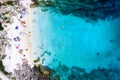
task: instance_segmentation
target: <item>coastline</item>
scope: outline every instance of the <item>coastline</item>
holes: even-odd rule
[[[49,14],[51,13],[49,12],[45,12],[41,11],[41,8],[39,7],[35,7],[37,8],[34,8],[31,12],[34,17],[30,23],[31,23],[32,29],[31,27],[31,31],[32,35],[31,33],[32,39],[31,38],[32,42],[32,47],[34,52],[33,52],[36,56],[36,58],[40,58],[40,61],[37,63],[35,64],[43,64],[41,65],[48,66],[52,61],[52,57],[54,56],[51,51],[52,49],[48,39],[46,38],[51,37],[45,34],[50,33],[50,29],[49,31],[47,30],[51,27],[50,23],[49,19],[50,20]],[[50,51],[50,55],[49,54]]]
[[[52,13],[47,12],[41,13],[43,12],[39,11],[40,8],[35,9],[37,8],[32,9],[27,6],[31,5],[29,3],[30,0],[24,0],[20,2],[19,7],[21,7],[16,9],[17,13],[13,15],[15,16],[8,16],[12,19],[12,23],[10,24],[4,24],[4,20],[3,23],[4,27],[8,25],[5,29],[7,32],[8,43],[10,43],[10,45],[6,44],[5,51],[6,55],[4,59],[2,60],[6,71],[12,73],[11,77],[7,75],[5,76],[15,78],[18,80],[30,79],[31,80],[36,80],[40,79],[45,80],[77,80],[82,79],[80,80],[94,79],[98,79],[102,80],[104,76],[104,80],[113,79],[114,76],[116,80],[120,79],[118,75],[120,75],[120,64],[111,63],[118,60],[118,63],[119,63],[120,60],[119,55],[114,55],[111,53],[106,53],[107,51],[106,49],[113,51],[114,54],[119,52],[119,48],[115,49],[117,46],[114,47],[115,42],[114,37],[115,33],[113,33],[114,27],[112,23],[114,23],[104,21],[97,24],[91,24],[87,23],[83,20],[81,20],[75,17],[70,16],[66,16],[52,15]],[[92,70],[88,71],[87,72],[87,67],[88,69],[90,68]],[[119,22],[114,22],[118,24],[117,28],[118,26],[119,28]],[[4,78],[4,74],[0,77]],[[14,9],[12,10],[14,14]],[[107,34],[107,36],[105,35],[103,34]],[[7,16],[10,14],[5,15]],[[113,74],[113,76],[110,75]],[[107,64],[110,63],[109,65]],[[107,66],[109,67],[104,67]]]
[[[9,46],[7,43],[6,45],[4,55],[5,55],[4,59],[2,59],[3,66],[5,67],[5,72],[6,70],[9,74],[10,75],[5,75],[6,78],[10,79],[15,78],[19,80],[20,79],[19,77],[22,76],[21,78],[23,79],[29,79],[28,75],[29,76],[30,76],[34,79],[35,76],[39,76],[35,78],[38,79],[44,79],[48,80],[49,76],[50,78],[51,73],[49,72],[52,70],[47,67],[43,67],[45,66],[39,62],[42,60],[37,57],[40,56],[41,52],[39,52],[38,48],[39,44],[36,45],[35,42],[39,42],[40,39],[38,38],[41,36],[34,37],[33,35],[39,34],[34,26],[36,25],[36,20],[33,20],[34,17],[36,19],[34,9],[30,7],[31,1],[29,0],[25,0],[18,3],[12,3],[15,4],[11,6],[9,5],[10,8],[9,9],[7,5],[4,5],[3,8],[4,10],[4,7],[6,12],[5,13],[3,9],[1,15],[6,18],[9,18],[9,23],[6,23],[6,19],[4,21],[2,17],[2,26],[3,26],[5,31],[7,31],[7,35]],[[26,73],[28,68],[28,73],[29,72],[32,74],[26,74]],[[3,73],[3,77],[1,76],[0,78],[4,79],[4,75]],[[25,74],[27,75],[24,77],[21,75]],[[29,70],[30,69],[34,70],[33,71]],[[37,52],[36,54],[36,50],[38,50]],[[48,58],[46,57],[43,58],[44,61],[44,58]],[[38,72],[36,75],[36,71]],[[19,73],[20,71],[20,74],[16,74]],[[43,12],[42,14],[44,14]],[[24,64],[25,62],[25,66]],[[3,14],[5,15],[2,15]]]

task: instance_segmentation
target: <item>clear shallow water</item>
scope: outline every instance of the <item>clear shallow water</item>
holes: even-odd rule
[[[119,27],[119,23],[120,19],[117,19],[109,21],[106,20],[104,21],[99,20],[98,22],[94,22],[90,23],[91,22],[86,22],[84,19],[80,18],[70,15],[64,16],[59,14],[48,12],[41,12],[39,7],[34,11],[38,12],[35,24],[37,24],[35,30],[36,30],[37,38],[37,42],[35,42],[36,47],[42,47],[36,49],[37,52],[41,58],[41,63],[43,62],[44,65],[47,65],[52,68],[56,68],[59,63],[60,62],[65,65],[69,67],[76,66],[87,69],[85,70],[88,71],[89,71],[93,69],[97,69],[98,67],[109,68],[109,64],[115,64],[120,65],[120,59],[119,61],[120,55],[120,49],[119,34],[120,36]],[[46,51],[47,51],[51,53],[50,55],[45,54],[44,56],[40,56]]]

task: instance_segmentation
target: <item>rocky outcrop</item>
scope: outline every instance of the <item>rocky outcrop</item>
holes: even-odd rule
[[[54,71],[51,69],[45,66],[40,65],[36,66],[35,66],[32,68],[28,65],[26,60],[25,60],[22,65],[19,69],[14,71],[15,75],[14,78],[15,76],[16,80],[27,80],[25,79],[30,80],[50,80],[50,76],[52,75]]]

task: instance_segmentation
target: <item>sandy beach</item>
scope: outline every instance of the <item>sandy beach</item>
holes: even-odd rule
[[[13,70],[18,68],[18,65],[22,65],[22,63],[24,59],[28,60],[28,64],[32,67],[34,65],[33,61],[35,58],[32,50],[31,43],[31,31],[30,31],[32,27],[33,26],[29,25],[29,21],[31,20],[31,16],[30,11],[31,11],[30,7],[31,1],[29,0],[22,0],[22,2],[21,0],[19,4],[24,8],[18,8],[18,12],[16,12],[18,14],[16,14],[12,16],[11,15],[11,20],[12,18],[13,22],[12,24],[8,24],[4,23],[6,24],[3,23],[3,25],[7,25],[9,26],[4,29],[7,31],[7,37],[10,39],[9,42],[11,45],[10,47],[6,47],[5,53],[6,55],[5,59],[3,61],[6,71],[10,72],[14,72],[15,71]],[[18,13],[20,12],[21,10],[21,13]],[[17,11],[16,9],[15,11]]]

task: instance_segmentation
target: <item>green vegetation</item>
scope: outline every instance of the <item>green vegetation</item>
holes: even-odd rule
[[[40,61],[40,57],[39,57],[33,61],[35,62],[33,63],[36,63]]]
[[[2,23],[0,21],[0,31],[4,29],[2,26]]]
[[[2,59],[4,59],[6,56],[7,55],[2,55]]]
[[[1,5],[6,5],[4,6],[9,5],[13,6],[16,1],[8,1],[4,3]]]
[[[7,1],[6,4],[11,5],[13,5],[13,1]]]
[[[6,20],[7,20],[7,17],[4,17],[1,19]]]
[[[2,61],[0,61],[0,71],[1,71],[6,75],[8,75],[11,74],[5,71],[5,67],[3,65]]]

